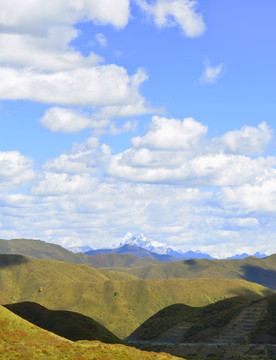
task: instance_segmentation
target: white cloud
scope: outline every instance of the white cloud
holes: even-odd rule
[[[205,84],[212,84],[216,82],[223,74],[224,73],[226,68],[225,64],[221,63],[219,65],[215,66],[211,66],[209,61],[205,61],[204,64],[204,70],[199,80],[200,83]]]
[[[190,118],[182,120],[153,117],[151,128],[145,136],[131,139],[134,147],[115,155],[111,156],[106,168],[107,174],[126,181],[152,183],[179,184],[186,186],[239,186],[245,183],[251,183],[266,170],[276,165],[276,157],[263,157],[251,158],[246,154],[261,151],[271,138],[271,131],[266,124],[260,124],[258,128],[248,127],[243,128],[239,131],[230,132],[220,138],[206,140],[207,127]]]
[[[108,46],[107,45],[107,40],[105,36],[101,33],[97,33],[95,36],[95,38],[100,45],[104,47]]]
[[[83,174],[81,175],[71,175],[64,173],[60,173],[46,172],[41,174],[41,178],[38,184],[32,187],[31,192],[33,195],[46,196],[58,196],[67,194],[77,194],[84,193],[86,194],[93,190],[93,187],[95,180],[88,175]]]
[[[218,199],[226,211],[233,212],[236,214],[247,214],[251,213],[262,214],[275,213],[276,209],[276,170],[274,165],[274,168],[266,169],[256,177],[255,181],[251,183],[245,183],[237,187],[228,187],[222,188],[221,192],[218,195]]]
[[[5,190],[26,185],[34,178],[35,174],[33,167],[33,160],[26,157],[22,155],[17,151],[11,151],[7,152],[0,152],[0,188]]]
[[[226,152],[249,155],[257,155],[263,153],[266,147],[272,138],[272,129],[269,128],[267,124],[263,122],[256,127],[245,126],[240,129],[242,130],[236,130],[228,132],[219,139],[218,141],[214,140],[214,143],[218,142],[215,146],[221,146],[224,150]]]
[[[52,74],[45,74],[37,72],[31,69],[19,70],[8,68],[0,68],[0,76],[1,80],[0,87],[0,98],[12,100],[19,99],[26,99],[46,103],[64,105],[79,105],[92,107],[104,105],[122,105],[140,103],[141,97],[138,91],[139,85],[148,78],[145,73],[140,69],[133,76],[129,76],[124,68],[114,65],[106,65],[89,68],[84,68],[63,72],[59,72]]]
[[[98,24],[111,24],[116,27],[123,27],[127,24],[129,16],[129,0],[76,0],[72,1],[62,0],[51,1],[50,3],[42,0],[26,0],[23,2],[20,0],[8,0],[10,1],[0,0],[1,11],[0,18],[0,31],[9,32],[27,33],[36,35],[40,35],[47,32],[48,28],[58,25],[72,25],[83,20],[91,20]]]
[[[157,26],[163,27],[164,26],[174,26],[179,25],[183,31],[186,36],[191,37],[195,37],[201,35],[205,29],[205,25],[201,14],[197,13],[196,10],[197,2],[190,0],[158,0],[154,3],[149,3],[143,0],[137,0],[138,5],[146,12],[154,17],[154,20]]]
[[[86,129],[92,128],[92,129],[96,128],[101,128],[106,126],[109,124],[109,120],[94,120],[90,117],[80,112],[75,111],[71,109],[54,107],[47,110],[44,116],[40,120],[41,125],[53,132],[57,132],[74,133]]]
[[[92,137],[87,139],[84,143],[80,144],[74,144],[71,152],[61,154],[60,156],[54,159],[46,161],[42,166],[42,170],[47,173],[51,173],[50,172],[70,175],[74,175],[91,174],[99,171],[98,166],[100,152],[97,152],[98,145],[99,145],[97,137]]]
[[[79,52],[67,44],[78,36],[78,31],[70,27],[65,27],[57,26],[50,29],[46,36],[42,37],[37,37],[29,35],[17,34],[10,34],[4,33],[0,34],[0,45],[1,49],[0,56],[0,63],[6,67],[13,66],[16,68],[27,67],[37,68],[53,72],[57,71],[70,70],[77,68],[94,66],[103,60],[100,56],[91,52],[89,56],[85,57]]]
[[[152,119],[151,129],[145,136],[141,137],[136,137],[132,139],[132,143],[135,148],[145,147],[149,149],[172,150],[184,150],[196,145],[199,141],[207,132],[207,127],[197,122],[191,118],[187,118],[182,121],[175,119],[168,119],[164,117],[161,118],[155,115]]]

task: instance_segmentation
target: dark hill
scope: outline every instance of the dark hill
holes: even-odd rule
[[[276,344],[276,294],[265,299],[254,301],[239,297],[230,298],[204,307],[196,308],[181,304],[175,304],[160,311],[145,322],[128,337],[126,341],[146,341],[161,343],[249,343],[259,343]]]
[[[105,343],[116,344],[123,342],[111,332],[91,318],[75,312],[67,311],[57,311],[49,310],[45,307],[33,302],[20,302],[22,303],[8,304],[3,306],[22,318],[44,329],[52,332],[58,335],[73,341],[84,340],[98,340]]]

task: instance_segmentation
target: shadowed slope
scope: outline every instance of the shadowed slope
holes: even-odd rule
[[[62,360],[69,359],[99,359],[122,360],[128,359],[131,360],[152,360],[179,359],[168,354],[162,354],[150,353],[122,345],[116,345],[104,344],[98,341],[91,341],[73,342],[42,329],[19,317],[0,305],[0,348],[1,360],[24,359],[58,359]]]
[[[101,325],[92,319],[79,313],[68,311],[52,311],[36,303],[30,302],[23,302],[20,303],[4,305],[7,309],[28,321],[44,329],[73,341],[82,340],[98,340],[105,343],[115,344],[122,343],[120,339]]]

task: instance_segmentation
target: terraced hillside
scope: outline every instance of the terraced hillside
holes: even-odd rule
[[[162,343],[166,344],[175,343],[200,343],[245,344],[259,341],[262,336],[263,343],[276,344],[276,334],[275,330],[276,322],[276,294],[258,301],[250,301],[247,299],[238,297],[225,300],[219,302],[205,307],[197,308],[186,306],[182,304],[178,304],[170,306],[162,310],[150,318],[128,337],[127,341],[148,341],[154,343]]]
[[[273,293],[269,289],[259,285],[240,280],[218,279],[179,279],[141,280],[134,276],[119,272],[102,271],[88,266],[50,260],[41,260],[28,258],[18,255],[0,255],[0,304],[6,304],[27,301],[35,302],[52,310],[67,310],[77,312],[92,318],[121,338],[127,336],[147,319],[159,310],[174,303],[184,303],[195,306],[203,306],[217,301],[225,297],[244,296],[251,298],[258,298]]]
[[[167,360],[180,359],[168,354],[149,353],[144,351],[140,351],[133,348],[122,345],[116,345],[104,344],[98,341],[89,341],[73,342],[64,338],[39,328],[14,314],[0,305],[0,348],[1,360],[26,359],[61,359],[59,360],[72,359],[78,360],[87,359],[100,359],[123,360],[127,359],[132,360]]]

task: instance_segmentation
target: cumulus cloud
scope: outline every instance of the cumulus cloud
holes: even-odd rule
[[[160,118],[155,116],[152,120],[151,129],[142,137],[136,137],[131,140],[134,147],[115,155],[111,156],[106,168],[107,174],[127,181],[151,183],[180,184],[187,186],[237,186],[247,183],[251,183],[266,170],[276,165],[276,157],[263,157],[251,158],[248,154],[255,153],[265,148],[271,138],[271,131],[266,124],[260,124],[257,128],[247,127],[226,134],[220,138],[212,139],[206,139],[207,127],[190,118],[182,120]]]
[[[51,74],[40,73],[30,69],[18,70],[11,68],[0,68],[0,76],[1,80],[0,89],[0,98],[12,100],[19,99],[26,99],[46,103],[64,105],[78,105],[94,107],[104,105],[117,105],[134,104],[141,101],[141,96],[138,90],[140,84],[148,78],[142,69],[138,70],[133,76],[129,76],[124,68],[114,65],[99,66],[101,67],[84,68],[63,72],[58,72]]]
[[[35,37],[27,34],[16,34],[4,33],[0,34],[0,45],[1,49],[0,58],[0,65],[7,67],[12,66],[16,68],[29,67],[41,69],[45,71],[52,72],[68,70],[72,70],[76,68],[94,66],[103,61],[102,57],[92,52],[88,56],[84,57],[81,53],[77,51],[72,47],[67,44],[78,36],[78,30],[68,27],[56,26],[58,27],[52,27],[44,37]]]
[[[35,174],[33,167],[33,160],[22,155],[17,151],[11,151],[7,152],[0,152],[0,189],[4,189],[6,190],[26,185],[34,178]]]
[[[50,109],[41,122],[54,131],[63,131],[67,132],[78,131],[78,125],[71,126],[73,122],[79,124],[79,128],[93,127],[99,121],[108,120],[112,117],[138,115],[151,112],[139,90],[140,84],[146,80],[147,76],[144,70],[138,69],[134,75],[130,76],[125,68],[114,65],[99,65],[104,59],[91,51],[86,57],[72,46],[72,41],[80,35],[80,31],[73,26],[81,21],[92,21],[96,24],[111,24],[116,27],[123,27],[127,24],[129,16],[129,0],[106,0],[100,1],[78,0],[72,3],[62,0],[46,5],[42,0],[23,2],[12,0],[8,3],[1,1],[0,26],[0,75],[1,79],[0,92],[0,98],[4,100],[30,100],[53,105],[83,106],[93,108],[95,114],[94,121],[78,117],[77,123],[72,112]],[[96,33],[95,38],[103,47],[107,41],[103,33]],[[51,117],[58,119],[58,125],[54,125]]]
[[[41,178],[38,184],[32,187],[31,193],[35,195],[44,196],[58,196],[68,194],[75,194],[84,193],[86,194],[93,190],[93,185],[95,181],[88,175],[71,175],[64,173],[45,172],[41,176]]]
[[[135,148],[145,147],[149,149],[170,150],[181,150],[187,149],[197,144],[200,139],[205,135],[207,131],[207,127],[197,122],[191,118],[187,118],[182,121],[175,119],[168,119],[164,117],[162,118],[155,116],[152,119],[151,129],[145,136],[141,137],[136,137],[132,139],[132,143]]]
[[[221,63],[216,66],[211,66],[209,61],[205,61],[204,64],[204,70],[199,80],[200,83],[205,84],[212,84],[216,82],[222,76],[225,71],[226,67],[225,64]]]
[[[116,27],[123,27],[127,24],[129,16],[129,0],[76,0],[72,2],[64,0],[57,0],[50,3],[46,3],[42,0],[27,0],[23,2],[19,0],[12,0],[8,1],[2,0],[0,2],[1,7],[0,26],[0,31],[9,32],[26,33],[39,35],[47,32],[49,28],[58,25],[72,25],[83,20],[91,20],[98,24],[111,24]]]
[[[149,3],[143,0],[137,0],[138,5],[147,13],[153,17],[156,25],[161,27],[168,26],[174,26],[179,25],[186,36],[191,37],[196,37],[202,34],[205,29],[205,25],[201,14],[196,11],[197,3],[196,1],[188,0],[158,0],[153,3]]]
[[[237,187],[224,187],[218,195],[218,198],[222,206],[228,211],[234,212],[237,214],[263,214],[274,213],[276,210],[276,174],[275,165],[269,169],[266,169],[256,177],[254,182],[249,183],[245,183]]]
[[[256,127],[245,126],[240,129],[242,130],[236,130],[228,132],[221,137],[220,139],[214,140],[215,147],[219,146],[226,152],[237,154],[252,155],[257,155],[263,153],[272,138],[272,129],[269,128],[267,124],[263,122]]]
[[[54,132],[75,133],[85,129],[93,128],[101,128],[106,126],[109,124],[109,120],[97,120],[99,121],[94,120],[90,117],[80,112],[75,111],[71,109],[54,107],[47,110],[44,116],[40,120],[41,125],[46,128]]]

